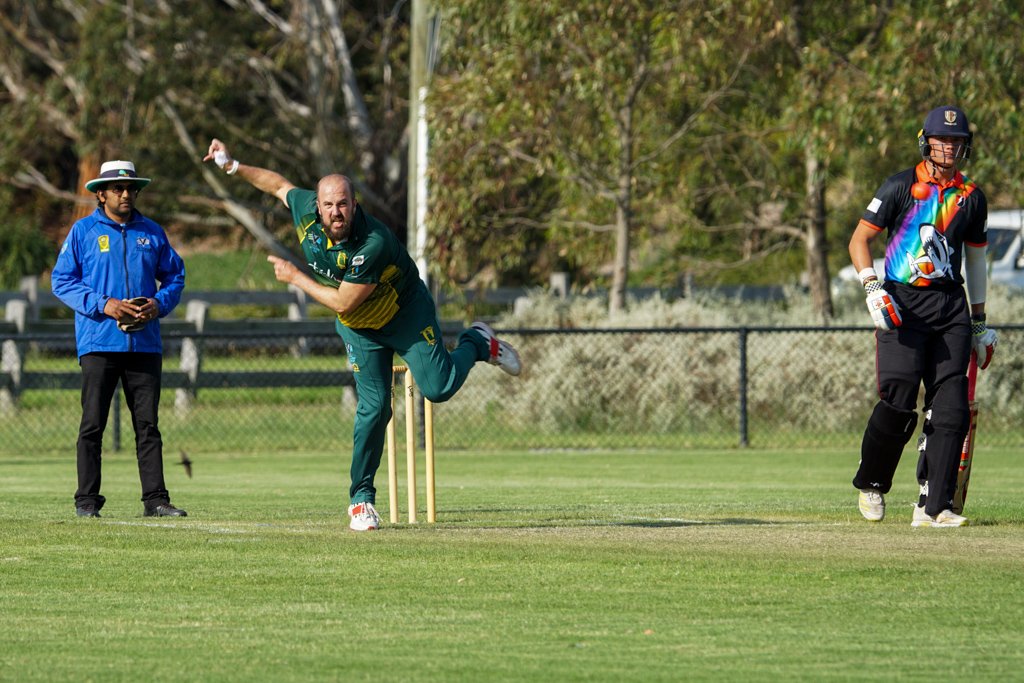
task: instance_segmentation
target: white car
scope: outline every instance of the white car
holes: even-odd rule
[[[1021,235],[1024,230],[1024,209],[993,211],[989,213],[987,226],[989,273],[990,282],[1024,289],[1024,242]],[[856,270],[852,264],[840,269],[833,281],[833,295],[837,295],[852,284],[861,285]],[[874,268],[881,279],[884,277],[884,258],[874,259]]]
[[[988,220],[988,243],[987,256],[990,262],[989,277],[991,282],[1024,288],[1024,244],[1021,237],[1024,232],[1024,209],[991,211]]]

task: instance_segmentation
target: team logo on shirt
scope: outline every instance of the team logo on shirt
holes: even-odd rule
[[[353,372],[356,373],[360,372],[355,352],[351,344],[346,343],[346,349],[348,360]]]
[[[346,253],[340,250],[337,255],[336,261],[337,265],[341,270],[345,270],[346,266],[347,258]]]
[[[321,238],[317,233],[309,231],[307,226],[299,229],[301,235],[299,240],[306,245],[312,252],[317,253],[322,251],[321,244]]]
[[[434,346],[436,343],[436,337],[434,329],[431,325],[422,330],[420,334],[421,334],[426,341],[429,346]]]
[[[151,247],[151,243],[148,237],[141,236],[137,238],[137,249],[142,250],[147,250]]]
[[[98,245],[101,253],[109,252],[110,249],[109,236],[105,235],[100,235],[98,238]]]
[[[933,280],[952,277],[952,266],[950,262],[951,249],[943,233],[937,230],[933,224],[924,223],[919,227],[922,255],[916,255],[907,251],[907,256],[911,273],[910,278],[911,284],[917,284],[919,280]]]

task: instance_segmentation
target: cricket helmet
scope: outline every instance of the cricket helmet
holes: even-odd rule
[[[960,109],[952,105],[945,105],[932,110],[928,113],[918,134],[918,142],[920,151],[923,158],[929,158],[931,153],[930,146],[926,140],[930,137],[949,137],[964,138],[964,143],[959,146],[954,156],[957,161],[970,159],[973,136],[971,132],[967,115]]]

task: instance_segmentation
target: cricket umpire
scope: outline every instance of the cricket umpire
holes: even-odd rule
[[[159,319],[169,314],[178,305],[185,283],[185,266],[161,226],[141,214],[135,206],[139,192],[151,182],[149,178],[139,177],[132,161],[116,160],[102,163],[99,176],[85,183],[86,190],[96,193],[97,210],[74,224],[62,246],[51,276],[52,292],[75,313],[76,344],[82,373],[82,415],[77,446],[78,488],[74,497],[78,517],[98,518],[106,499],[100,492],[102,440],[117,383],[121,384],[131,415],[145,516],[184,517],[187,512],[171,504],[163,473],[163,444],[158,422],[163,350]]]
[[[415,263],[391,230],[363,209],[356,199],[350,178],[335,173],[321,178],[315,191],[300,189],[275,171],[238,163],[220,140],[213,139],[203,161],[213,161],[230,176],[236,174],[256,188],[279,199],[290,209],[301,247],[312,275],[307,275],[287,260],[269,255],[277,280],[294,285],[336,313],[336,330],[343,339],[355,379],[357,394],[349,500],[350,528],[356,532],[378,529],[380,520],[375,508],[374,478],[382,456],[386,427],[391,417],[391,394],[393,387],[393,358],[396,353],[405,360],[424,397],[433,402],[445,402],[461,388],[474,364],[485,360],[512,375],[519,375],[522,367],[517,352],[507,343],[498,339],[486,324],[477,322],[460,334],[456,347],[450,354],[444,345],[433,299],[420,277]]]
[[[929,111],[917,138],[922,159],[918,164],[887,179],[876,192],[858,224],[849,243],[849,253],[865,289],[867,305],[876,328],[876,373],[879,399],[872,412],[863,437],[860,464],[852,483],[859,491],[859,510],[868,521],[882,521],[885,511],[884,495],[889,491],[904,447],[913,435],[917,423],[916,402],[922,381],[925,388],[925,447],[921,469],[927,483],[926,499],[914,508],[912,526],[959,527],[969,521],[952,511],[961,448],[969,428],[968,387],[966,373],[973,348],[979,368],[987,368],[996,347],[996,333],[985,325],[987,199],[978,185],[958,169],[971,158],[973,136],[964,111],[948,104]],[[869,244],[884,232],[886,239],[884,282],[873,268]]]

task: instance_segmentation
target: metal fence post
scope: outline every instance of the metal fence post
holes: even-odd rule
[[[739,446],[744,447],[749,446],[747,394],[748,390],[747,357],[748,327],[739,328],[738,338],[739,366],[738,370],[739,376],[738,392],[739,404]]]

